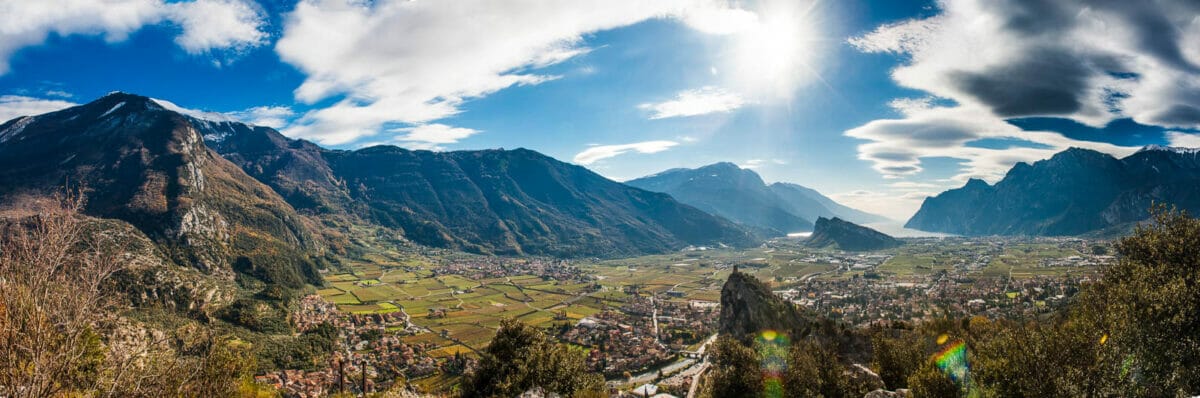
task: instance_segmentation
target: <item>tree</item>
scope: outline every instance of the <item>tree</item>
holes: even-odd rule
[[[821,397],[826,383],[821,367],[831,365],[821,362],[819,347],[809,341],[801,341],[792,347],[789,353],[788,368],[784,378],[785,396],[790,398]]]
[[[871,366],[880,376],[887,388],[892,389],[907,388],[907,378],[912,375],[926,358],[925,345],[920,336],[913,333],[904,333],[896,339],[887,338],[882,331],[872,336],[873,356]]]
[[[0,364],[0,395],[41,397],[94,388],[100,381],[106,357],[98,329],[114,305],[104,282],[119,267],[118,254],[102,241],[86,241],[80,238],[85,232],[85,224],[76,213],[83,203],[79,196],[65,197],[34,202],[25,207],[28,213],[18,212],[6,214],[0,232]]]
[[[722,335],[713,343],[712,350],[713,369],[710,378],[710,386],[711,396],[715,398],[732,397],[757,397],[762,395],[762,385],[763,377],[757,352],[753,349],[726,335]]]
[[[1115,359],[1122,363],[1124,378],[1132,379],[1139,388],[1131,394],[1142,395],[1190,395],[1200,392],[1200,359],[1200,310],[1200,222],[1182,211],[1170,210],[1161,205],[1152,209],[1152,222],[1139,226],[1132,235],[1121,240],[1115,245],[1120,257],[1119,261],[1105,269],[1102,281],[1084,293],[1084,302],[1103,303],[1103,307],[1086,312],[1107,332],[1106,343],[1118,351]]]
[[[148,337],[155,334],[120,316],[116,301],[122,294],[109,278],[123,266],[125,248],[117,233],[100,221],[78,214],[83,205],[82,196],[62,194],[49,200],[43,199],[22,204],[19,210],[0,211],[0,397],[102,396],[226,396],[253,397],[274,394],[254,384],[251,377],[254,370],[253,350],[246,344],[227,339],[213,339],[206,330],[200,343],[184,347],[172,346],[170,337]]]
[[[960,397],[961,391],[958,386],[940,371],[932,361],[925,361],[907,381],[911,393],[913,397],[936,398],[956,398]]]
[[[463,383],[462,395],[473,397],[512,397],[539,387],[546,392],[576,397],[599,394],[603,393],[603,378],[587,369],[582,351],[574,351],[553,342],[538,329],[512,319],[504,319],[490,345],[484,351],[478,367]]]

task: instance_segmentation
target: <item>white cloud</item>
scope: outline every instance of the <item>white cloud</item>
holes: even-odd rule
[[[756,169],[760,168],[764,166],[775,165],[785,165],[789,163],[785,160],[781,159],[749,159],[739,164],[738,163],[738,167],[745,169]]]
[[[205,53],[215,49],[229,49],[241,51],[265,44],[268,36],[262,29],[264,24],[264,16],[252,5],[239,0],[200,0],[190,2],[171,4],[167,18],[178,24],[182,29],[182,33],[174,41],[192,55]]]
[[[933,107],[934,98],[930,97],[925,97],[921,98],[896,98],[889,102],[889,106],[902,115],[909,116],[932,109]]]
[[[630,152],[635,152],[645,154],[651,154],[665,151],[679,144],[673,141],[659,140],[657,141],[648,141],[628,144],[595,146],[588,148],[574,156],[573,161],[578,164],[583,165],[589,165],[601,160],[621,155]]]
[[[849,192],[837,193],[829,195],[834,200],[845,205],[897,220],[907,219],[918,209],[926,194],[921,192],[889,193],[865,190],[858,190]]]
[[[181,26],[181,32],[175,41],[190,53],[200,53],[230,48],[243,49],[263,44],[265,19],[256,9],[240,0],[197,0],[181,2],[169,2],[165,0],[41,0],[25,1],[0,1],[0,44],[0,75],[8,72],[10,56],[22,48],[42,44],[51,33],[61,36],[80,35],[101,36],[110,43],[123,41],[132,33],[146,26],[166,22]]]
[[[405,128],[396,129],[395,132],[404,133],[394,138],[398,142],[403,146],[413,149],[441,150],[441,145],[456,143],[461,140],[481,132],[475,129],[456,127],[434,123]]]
[[[240,111],[229,113],[228,115],[247,124],[270,127],[277,129],[282,128],[288,124],[295,115],[295,113],[290,107],[284,106],[259,106]]]
[[[639,105],[640,109],[651,111],[650,119],[657,119],[694,116],[706,114],[730,112],[743,106],[746,102],[740,95],[726,91],[722,89],[710,86],[697,89],[681,91],[674,99],[658,103],[647,103]]]
[[[1200,148],[1200,133],[1190,133],[1171,131],[1166,133],[1166,137],[1169,145],[1173,147],[1192,148]]]
[[[43,94],[50,97],[65,98],[63,99],[69,98],[73,98],[75,94],[62,90],[48,90]]]
[[[687,10],[683,15],[683,19],[687,25],[699,31],[711,34],[725,35],[743,32],[754,27],[759,21],[758,15],[753,12],[737,8],[717,7],[705,7]]]
[[[961,170],[951,180],[962,182],[970,178],[979,178],[994,182],[1003,176],[1011,166],[1019,162],[1031,162],[1050,157],[1055,153],[1071,147],[1082,147],[1123,157],[1137,151],[1138,147],[1125,147],[1104,143],[1074,140],[1056,132],[1042,131],[1024,131],[978,107],[956,106],[931,108],[908,115],[903,119],[886,119],[876,120],[847,131],[846,136],[871,141],[858,147],[859,159],[870,161],[875,169],[887,178],[898,178],[917,174],[923,171],[922,158],[940,157],[962,159]],[[1014,139],[1030,145],[999,149],[975,147],[967,144],[984,139]]]
[[[745,169],[755,169],[759,168],[765,164],[767,160],[759,159],[749,159],[738,165],[738,167]]]
[[[2,123],[21,116],[31,116],[55,111],[78,105],[72,102],[13,95],[0,96],[0,123]]]
[[[1122,156],[1137,148],[1074,140],[1053,132],[1023,131],[1003,120],[1016,117],[1047,116],[1067,118],[1099,128],[1115,119],[1129,117],[1142,124],[1190,128],[1200,127],[1200,21],[1198,4],[1181,1],[1137,2],[1089,2],[1081,0],[1042,2],[1018,2],[983,0],[941,0],[937,15],[882,26],[848,42],[862,51],[900,55],[906,62],[892,71],[892,78],[901,86],[929,93],[926,98],[900,98],[890,102],[903,118],[877,120],[847,131],[845,135],[871,141],[859,146],[859,158],[870,161],[879,172],[890,179],[922,172],[922,158],[945,157],[964,160],[956,182],[972,176],[994,181],[1016,162],[1042,159],[1073,145]],[[990,137],[1028,143],[1001,149],[974,148],[966,145]],[[938,101],[955,105],[937,106]]]
[[[182,107],[170,101],[159,99],[152,99],[153,101],[167,110],[185,115],[193,118],[212,121],[225,122],[239,122],[243,120],[236,117],[232,114],[220,113]]]
[[[392,0],[302,0],[287,17],[284,29],[275,49],[283,61],[298,67],[308,77],[294,93],[297,99],[309,104],[335,97],[335,104],[308,112],[286,131],[290,136],[307,138],[327,144],[345,143],[370,136],[397,124],[420,125],[456,114],[464,102],[513,86],[541,84],[561,77],[539,70],[589,52],[583,37],[591,33],[630,25],[653,18],[677,18],[705,27],[723,23],[723,16],[739,15],[732,11],[710,18],[695,11],[710,8],[730,10],[725,0],[587,0],[552,2],[530,0],[500,1],[484,0],[410,1]]]
[[[904,181],[899,181],[888,184],[888,186],[894,190],[907,191],[926,189],[940,189],[944,188],[942,185],[922,182]]]
[[[1200,127],[1200,26],[1200,5],[1186,1],[1130,2],[1094,2],[1079,0],[1044,2],[1003,2],[987,0],[940,0],[938,15],[884,26],[849,42],[865,52],[884,52],[907,56],[910,62],[895,69],[891,76],[902,86],[918,89],[966,105],[983,105],[999,116],[1064,116],[1092,126],[1101,126],[1115,118],[1130,117],[1143,124],[1180,127]]]

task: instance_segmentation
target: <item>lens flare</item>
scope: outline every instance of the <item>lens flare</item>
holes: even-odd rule
[[[951,378],[954,382],[961,382],[965,380],[969,369],[967,361],[966,350],[966,344],[959,340],[953,342],[947,346],[941,351],[935,355],[934,359],[938,367]]]
[[[766,330],[761,333],[762,340],[763,339],[767,341],[771,341],[775,340],[778,336],[778,332],[777,332],[773,330]]]
[[[980,397],[980,392],[973,388],[973,382],[971,378],[967,354],[967,345],[961,340],[953,340],[943,347],[941,351],[934,355],[933,359],[937,367],[959,387],[963,397],[972,398]],[[939,337],[938,341],[944,341],[950,339],[945,335]]]
[[[783,376],[787,369],[787,358],[790,342],[786,335],[773,330],[764,330],[755,341],[760,360],[760,365],[763,376],[763,397],[783,397]]]
[[[938,345],[945,344],[947,340],[948,342],[949,336],[950,335],[942,333],[936,340]]]

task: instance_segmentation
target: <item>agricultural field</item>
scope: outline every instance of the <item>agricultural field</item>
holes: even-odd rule
[[[444,255],[416,255],[397,249],[382,249],[349,262],[342,272],[326,276],[327,286],[317,292],[349,313],[360,314],[383,314],[404,311],[413,326],[425,331],[401,337],[409,343],[434,343],[434,357],[448,357],[481,349],[489,343],[502,318],[515,318],[540,328],[573,323],[608,309],[620,309],[636,295],[654,294],[659,300],[680,303],[720,301],[720,288],[734,266],[782,289],[815,281],[839,283],[870,274],[899,281],[917,282],[944,272],[964,272],[982,277],[1021,277],[1050,276],[1089,269],[1089,242],[951,238],[947,239],[915,239],[898,248],[869,253],[850,253],[810,249],[791,239],[779,239],[757,248],[741,250],[701,250],[618,259],[569,261],[569,265],[588,277],[584,279],[559,280],[549,277],[510,271],[537,259],[503,259],[452,253]],[[471,269],[448,272],[455,264],[488,264],[494,272],[472,279]]]

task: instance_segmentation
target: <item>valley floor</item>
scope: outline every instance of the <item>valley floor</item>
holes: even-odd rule
[[[339,356],[354,368],[365,361],[373,382],[385,387],[394,380],[405,380],[420,391],[445,390],[493,336],[502,318],[514,318],[543,329],[574,348],[586,351],[590,368],[607,376],[610,388],[626,390],[657,382],[663,391],[684,396],[702,367],[704,346],[715,333],[721,286],[734,266],[770,283],[776,294],[828,317],[861,327],[876,322],[919,321],[935,314],[1029,317],[1051,312],[1067,302],[1080,285],[1096,278],[1097,266],[1113,261],[1107,242],[1080,239],[942,238],[907,238],[903,247],[876,252],[856,253],[809,249],[792,239],[779,239],[750,250],[694,248],[670,254],[608,260],[568,260],[479,256],[375,242],[365,246],[375,248],[348,263],[344,271],[326,274],[327,287],[319,291],[320,299],[337,305],[347,339]],[[315,313],[302,312],[295,317],[302,323]],[[381,348],[404,355],[382,354]],[[330,372],[313,377],[330,379]]]

